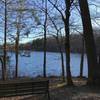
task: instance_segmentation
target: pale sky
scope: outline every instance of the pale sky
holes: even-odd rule
[[[95,5],[90,6],[90,12],[91,12],[91,16],[97,16],[97,17],[100,17],[100,0],[88,0],[88,1],[90,3],[90,2],[93,4],[96,4],[98,6],[96,7]],[[25,36],[25,38],[21,39],[21,41],[19,41],[25,43],[25,42],[29,42],[30,41],[33,40],[33,38],[32,37],[34,37],[34,40],[36,35],[36,34],[33,33],[39,31],[39,34],[42,30],[36,30],[36,29],[34,29],[34,32],[33,31],[31,32],[32,34],[29,35],[29,37]],[[81,20],[79,16],[76,16],[75,14],[72,14],[71,18],[73,18],[74,20],[76,20],[77,23],[74,24],[81,24]],[[99,26],[97,25],[100,24],[100,18],[99,18],[96,20],[96,23],[94,21],[92,21],[93,27],[98,27],[99,28]],[[2,37],[2,32],[0,27],[0,37]],[[73,13],[77,13],[79,15],[78,12],[75,11],[73,11]],[[1,41],[1,38],[0,38],[0,42],[3,42]],[[98,23],[98,24],[95,24]],[[0,17],[0,18],[2,18]],[[92,2],[91,2],[92,1]],[[97,12],[96,12],[97,11]],[[74,15],[74,16],[73,15]]]

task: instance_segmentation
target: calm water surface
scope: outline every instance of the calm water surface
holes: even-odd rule
[[[40,75],[44,74],[43,73],[43,52],[39,52],[33,51],[35,52],[30,52],[30,57],[21,56],[19,53],[19,76],[27,76],[34,77]],[[46,68],[47,67],[46,71],[47,69],[47,74],[48,76],[52,75],[56,75],[57,76],[61,75],[61,64],[60,53],[57,53],[47,52],[47,62],[46,66],[47,64]],[[72,76],[77,76],[79,75],[80,65],[80,59],[81,55],[79,54],[77,54],[71,53],[71,66]],[[13,53],[8,54],[10,55],[10,61],[11,69],[14,69],[15,67],[15,54]],[[84,76],[87,76],[87,60],[85,55],[84,59],[85,57],[84,64]],[[65,62],[65,53],[64,55],[64,64]]]

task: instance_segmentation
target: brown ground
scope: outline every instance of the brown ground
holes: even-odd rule
[[[62,82],[61,79],[56,77],[57,78],[53,77],[51,78],[50,79],[50,94],[51,100],[100,100],[100,89],[97,87],[92,87],[84,85],[86,84],[86,79],[73,78],[74,84],[75,86],[72,87],[66,86],[66,83]],[[6,98],[1,98],[0,100],[47,100],[47,99],[45,95],[36,95],[32,96],[21,96]]]

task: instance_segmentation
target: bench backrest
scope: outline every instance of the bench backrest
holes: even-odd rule
[[[0,85],[0,97],[9,96],[17,96],[18,94],[18,96],[22,95],[35,94],[36,93],[37,94],[41,93],[40,94],[44,93],[43,94],[48,92],[49,88],[49,81],[47,80],[18,80],[16,81],[9,81],[1,82]]]

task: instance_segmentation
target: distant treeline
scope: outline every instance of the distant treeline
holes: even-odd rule
[[[39,51],[43,51],[44,46],[43,48],[44,40],[43,38],[39,38],[37,39],[36,39],[32,41],[25,44],[20,44],[19,49],[22,50],[28,50]],[[82,35],[76,34],[71,34],[70,37],[70,42],[71,50],[70,48],[71,52],[76,53],[81,53],[82,49]],[[57,42],[55,38],[53,37],[48,37],[47,40],[47,51],[54,52],[59,52],[59,50]],[[97,48],[97,52],[100,53],[100,35],[99,34],[95,34],[95,39]],[[62,37],[62,41],[63,41],[61,44],[62,44],[62,50],[65,51],[64,45],[64,41],[64,37]],[[14,45],[10,45],[10,43],[8,46],[10,50],[14,50]],[[59,37],[60,42],[61,40],[61,38]],[[1,46],[0,46],[1,48],[3,47]]]
[[[71,52],[76,53],[81,53],[82,49],[82,35],[75,34],[71,34],[70,36],[70,40]],[[39,51],[43,51],[43,45],[44,39],[43,38],[39,38],[35,40],[33,40],[33,41],[26,44],[22,44],[20,45],[20,49],[25,49]],[[54,52],[59,52],[59,50],[57,42],[55,38],[53,37],[48,37],[47,40],[47,51]],[[100,50],[100,36],[98,33],[97,35],[96,33],[95,38],[97,49],[98,53]],[[65,51],[64,46],[64,37],[62,37],[63,42],[62,43],[62,50]]]

